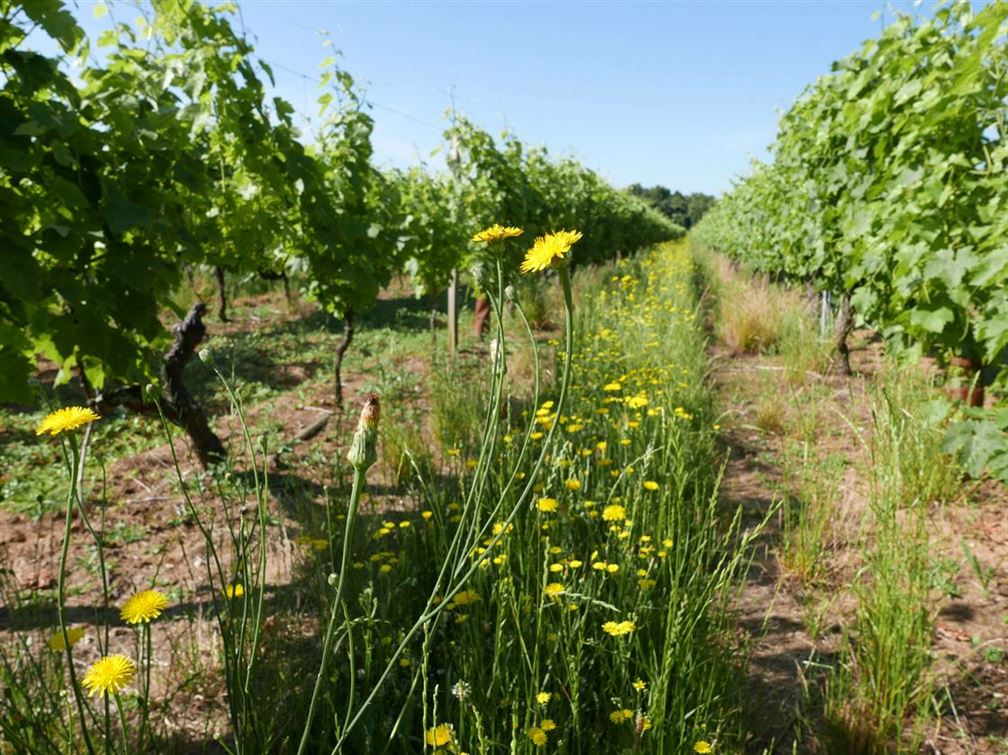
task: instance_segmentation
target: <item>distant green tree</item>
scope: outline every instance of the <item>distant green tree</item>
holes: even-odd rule
[[[643,199],[651,204],[675,223],[687,229],[696,224],[707,210],[712,206],[715,200],[713,196],[702,193],[694,193],[686,195],[679,191],[674,192],[662,185],[656,185],[652,187],[644,187],[637,182],[627,188],[630,193]]]

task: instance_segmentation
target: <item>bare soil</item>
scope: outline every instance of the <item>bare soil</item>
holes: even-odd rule
[[[852,354],[855,377],[835,373],[806,375],[805,383],[819,383],[819,415],[837,418],[817,432],[814,454],[844,459],[836,518],[830,530],[828,580],[813,589],[794,577],[780,561],[781,528],[779,514],[770,517],[760,537],[752,568],[738,606],[740,627],[748,638],[752,737],[747,751],[755,753],[822,752],[822,744],[816,741],[817,692],[824,679],[823,671],[842,651],[842,634],[852,621],[855,602],[848,591],[859,561],[858,524],[865,507],[868,487],[864,447],[851,427],[870,437],[871,419],[866,395],[881,366],[881,347],[859,332]],[[936,588],[932,597],[936,619],[929,684],[941,715],[931,717],[922,752],[950,755],[1005,755],[1008,751],[1008,663],[1003,652],[1008,646],[1008,493],[999,483],[963,481],[961,497],[953,503],[930,506],[929,532],[933,561],[952,565],[955,596]],[[788,405],[788,394],[803,387],[790,384],[774,356],[735,354],[715,346],[713,379],[725,413],[723,436],[727,458],[721,495],[728,506],[742,506],[750,526],[763,520],[785,493],[793,492],[795,471],[789,467],[785,448],[796,442],[789,430],[798,418],[786,416],[779,431],[760,429],[757,413],[768,391],[779,391],[786,415],[803,411],[802,407]],[[965,556],[964,544],[975,555],[982,579]],[[812,616],[816,623],[814,634],[807,623]],[[839,418],[851,422],[846,429]]]

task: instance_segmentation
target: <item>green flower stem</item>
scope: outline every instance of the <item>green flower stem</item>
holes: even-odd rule
[[[77,494],[79,455],[77,444],[71,434],[69,441],[71,452],[71,482],[66,500],[64,534],[59,565],[58,586],[58,620],[68,664],[68,671],[78,711],[83,738],[89,755],[94,755],[94,748],[88,731],[83,698],[77,681],[72,649],[67,630],[65,615],[66,581],[66,567],[71,537],[71,524],[74,505]]]
[[[492,540],[484,552],[475,559],[470,567],[437,606],[430,607],[432,600],[428,600],[428,607],[406,633],[369,695],[361,705],[353,719],[347,722],[330,755],[336,755],[340,750],[348,734],[357,723],[391,672],[409,641],[427,622],[436,617],[445,609],[453,596],[459,592],[482,562],[491,555],[493,547],[506,535],[506,525],[512,522],[531,491],[559,423],[554,423],[546,436],[539,456],[524,488],[501,530]],[[568,269],[564,265],[559,271],[565,309],[565,343],[564,368],[560,392],[557,402],[557,415],[563,411],[571,380],[571,365],[574,345],[573,322],[574,309]]]
[[[114,692],[114,696],[119,717],[120,729],[124,749],[124,753],[131,753],[127,732],[126,719],[122,704],[121,698],[118,692]],[[108,694],[106,691],[105,696],[107,701]]]
[[[303,755],[307,747],[310,731],[316,711],[319,697],[332,649],[332,638],[334,633],[343,595],[347,573],[350,563],[354,527],[360,496],[365,485],[366,469],[362,467],[355,467],[353,483],[346,520],[339,575],[331,612],[323,641],[322,656],[297,754]],[[351,631],[348,625],[347,632]]]

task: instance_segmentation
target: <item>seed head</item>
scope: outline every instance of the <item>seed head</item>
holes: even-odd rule
[[[347,454],[347,458],[357,471],[367,471],[377,460],[376,448],[378,427],[380,416],[380,410],[379,397],[373,393],[368,396],[363,407],[357,427]]]

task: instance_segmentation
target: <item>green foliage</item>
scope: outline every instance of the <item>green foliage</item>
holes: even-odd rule
[[[701,192],[696,192],[686,195],[679,191],[673,192],[666,187],[661,185],[646,188],[636,182],[627,188],[628,192],[647,201],[673,222],[688,230],[698,223],[703,216],[715,203],[715,197]]]
[[[968,2],[941,7],[930,17],[902,17],[811,85],[781,120],[772,165],[759,164],[706,217],[696,231],[699,240],[775,277],[812,283],[819,290],[849,294],[858,317],[881,332],[891,347],[909,354],[933,353],[943,360],[958,355],[983,364],[984,382],[1002,389],[1008,382],[1008,218],[1002,210],[1008,201],[1008,93],[1008,4],[992,2],[974,13]]]
[[[1008,409],[1002,408],[994,411],[986,412],[976,409],[965,410],[964,417],[952,425],[946,435],[942,447],[943,451],[956,455],[968,473],[977,478],[986,470],[996,479],[1008,484],[1008,444],[1005,439],[1008,435]]]
[[[966,2],[939,9],[931,19],[903,17],[811,85],[781,121],[772,165],[756,165],[753,174],[720,202],[698,229],[701,240],[775,276],[812,282],[821,290],[852,292],[855,311],[897,346],[982,359],[987,365],[1003,365],[1007,341],[1008,219],[994,210],[1008,202],[1008,104],[1008,41],[1004,34],[1008,5],[993,3],[974,14]]]

